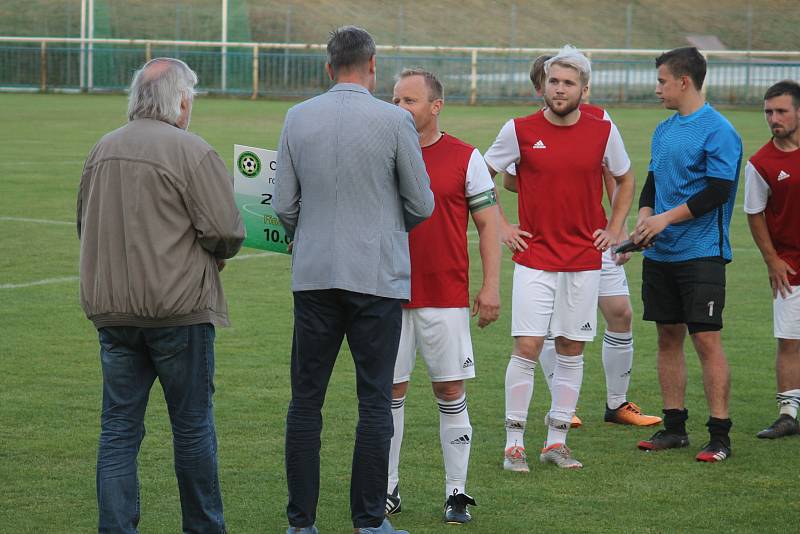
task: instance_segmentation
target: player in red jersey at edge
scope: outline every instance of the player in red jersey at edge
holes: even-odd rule
[[[800,403],[800,313],[800,199],[800,84],[791,80],[785,80],[772,85],[765,94],[764,105],[765,118],[772,132],[772,138],[750,158],[745,168],[745,196],[744,207],[753,238],[765,261],[773,294],[773,311],[774,335],[777,339],[776,371],[779,411],[778,419],[756,435],[760,439],[773,439],[800,433],[797,416]]]

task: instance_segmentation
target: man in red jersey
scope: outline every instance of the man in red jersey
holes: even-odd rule
[[[758,438],[772,439],[800,433],[797,414],[800,403],[800,287],[800,185],[800,86],[796,81],[784,80],[770,87],[765,94],[764,109],[766,120],[772,132],[772,139],[750,158],[745,169],[745,197],[744,208],[753,238],[765,261],[773,294],[774,335],[777,339],[776,371],[779,409],[779,417],[772,425],[756,434]]]
[[[598,304],[606,324],[602,347],[602,360],[606,384],[606,404],[604,418],[605,422],[641,426],[657,425],[663,420],[659,417],[643,414],[637,404],[628,401],[627,394],[631,379],[633,360],[632,311],[627,280],[623,265],[630,258],[630,254],[615,255],[610,248],[603,252]],[[549,389],[555,367],[556,352],[554,338],[548,334],[538,360]],[[552,56],[543,55],[536,58],[531,66],[530,77],[536,96],[543,97],[546,76],[544,65]],[[609,115],[602,107],[581,102],[580,111],[599,119],[612,121]],[[604,166],[603,179],[609,202],[613,199],[616,182]],[[516,192],[516,172],[513,164],[504,174],[504,184],[508,190]],[[577,415],[573,415],[571,425],[574,429],[582,424]],[[523,251],[525,246],[524,240],[519,240],[516,246]],[[505,235],[514,236],[513,230]]]
[[[546,335],[550,332],[556,337],[556,362],[552,384],[550,412],[546,418],[548,433],[539,461],[565,468],[582,468],[566,446],[566,437],[579,395],[583,372],[583,347],[594,337],[602,252],[618,242],[633,198],[634,180],[622,139],[613,123],[595,118],[579,110],[582,98],[587,94],[591,68],[587,58],[570,45],[546,62],[545,109],[529,116],[511,120],[504,125],[485,157],[491,173],[505,170],[512,164],[516,164],[520,230],[528,233],[523,247],[514,254],[515,267],[512,306],[512,335],[516,341],[506,374],[506,444],[504,468],[513,471],[528,471],[523,439],[529,404],[533,390],[533,372]],[[603,184],[601,167],[604,163],[617,183],[611,206],[611,220],[607,222],[602,204]]]
[[[472,316],[478,315],[478,326],[482,328],[498,318],[500,305],[499,290],[500,248],[498,224],[499,218],[493,182],[478,150],[439,129],[438,118],[444,103],[442,85],[434,74],[420,69],[409,69],[402,72],[394,89],[394,103],[409,111],[413,116],[436,205],[433,216],[408,234],[411,259],[411,301],[404,306],[401,337],[394,375],[392,411],[395,431],[391,442],[386,510],[388,516],[401,510],[398,469],[404,422],[404,399],[418,350],[426,363],[440,411],[440,439],[444,460],[446,484],[445,521],[449,523],[464,523],[472,519],[467,507],[476,503],[465,491],[466,479],[472,436],[466,401],[464,380],[475,377],[475,363],[470,336],[467,228],[470,213],[478,231],[480,252],[483,271],[483,282],[472,307]]]

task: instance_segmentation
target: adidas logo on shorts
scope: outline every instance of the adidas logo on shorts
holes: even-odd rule
[[[592,331],[592,327],[590,323],[588,322],[587,322],[579,329],[582,331]]]
[[[462,368],[466,368],[474,366],[474,363],[472,359],[468,356],[467,356],[466,360],[465,360],[463,365]]]
[[[469,436],[465,434],[465,435],[462,436],[456,439],[450,441],[450,444],[457,445],[468,445],[470,444],[470,440]]]

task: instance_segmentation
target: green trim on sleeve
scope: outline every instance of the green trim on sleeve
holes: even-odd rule
[[[483,209],[497,204],[497,198],[494,189],[488,190],[473,196],[467,197],[468,206],[471,213],[477,212]]]

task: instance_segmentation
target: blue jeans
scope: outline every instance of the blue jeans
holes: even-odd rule
[[[225,532],[217,463],[217,445],[212,401],[213,391],[215,329],[209,324],[164,328],[108,327],[99,329],[100,353],[103,375],[103,400],[96,477],[99,514],[99,533],[135,533],[140,518],[139,485],[137,470],[137,455],[145,433],[144,418],[150,390],[157,377],[162,385],[173,432],[174,460],[182,511],[183,533],[220,533]]]

